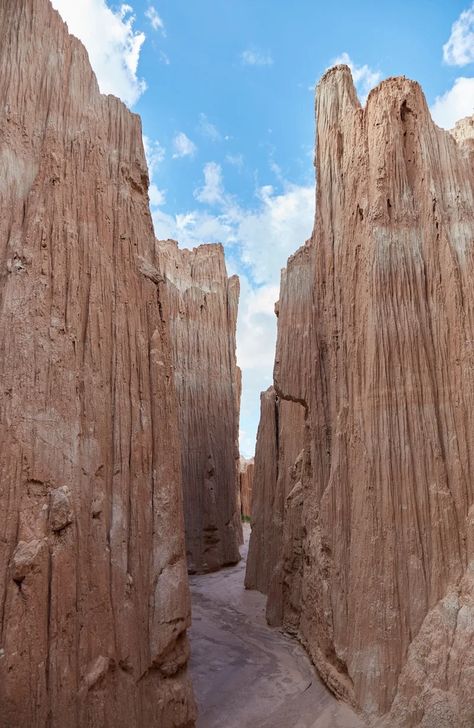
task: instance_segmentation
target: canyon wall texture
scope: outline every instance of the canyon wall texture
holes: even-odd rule
[[[148,202],[148,178],[139,119],[114,97],[101,96],[84,47],[72,36],[47,0],[0,0],[0,725],[4,728],[192,727],[195,714],[193,696],[185,670],[188,654],[186,631],[190,618],[182,514],[180,447],[167,318],[167,296],[156,268],[158,262]]]
[[[297,545],[300,540],[302,496],[302,483],[304,463],[305,421],[305,409],[300,403],[281,399],[272,386],[261,396],[261,416],[257,439],[250,540],[245,579],[245,588],[256,589],[268,595],[266,616],[269,624],[273,626],[282,625],[283,607],[285,603],[285,627],[287,631],[294,632],[290,625],[290,613],[293,603],[298,601],[301,548]]]
[[[268,593],[267,617],[299,636],[331,690],[357,707],[370,725],[388,728],[467,728],[474,724],[474,211],[474,120],[460,122],[452,134],[435,127],[419,85],[404,78],[389,78],[370,93],[365,109],[360,106],[348,67],[340,66],[325,73],[317,92],[317,209],[313,237],[289,261],[282,278],[273,391],[264,394],[255,463],[253,525],[246,583]],[[281,408],[284,403],[303,411],[299,443],[295,442],[296,429]]]
[[[240,492],[241,514],[242,518],[251,518],[252,491],[253,489],[254,465],[254,458],[247,459],[241,456],[240,460],[239,473]]]
[[[169,321],[173,352],[174,376],[179,408],[179,424],[182,446],[182,471],[188,567],[190,573],[208,572],[240,561],[239,546],[242,537],[240,511],[238,500],[239,482],[239,456],[238,443],[240,396],[240,371],[236,364],[236,324],[239,294],[239,279],[235,276],[227,277],[223,247],[219,245],[203,245],[191,250],[179,249],[175,241],[157,241],[157,250],[161,270],[165,278],[169,303]]]

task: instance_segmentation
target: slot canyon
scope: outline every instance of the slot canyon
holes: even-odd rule
[[[87,51],[48,0],[0,0],[0,728],[474,728],[474,116],[460,120],[451,132],[435,125],[420,84],[401,76],[379,82],[361,105],[348,64],[337,64],[323,74],[316,91],[316,209],[313,232],[281,270],[273,383],[261,396],[255,457],[244,457],[239,447],[242,377],[236,348],[240,287],[228,246],[209,242],[190,249],[171,239],[157,239],[150,203],[150,181],[140,117],[115,96],[101,93]]]

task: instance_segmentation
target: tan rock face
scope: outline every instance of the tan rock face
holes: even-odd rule
[[[276,557],[272,552],[272,545],[274,541],[274,534],[272,530],[273,504],[276,486],[278,462],[278,446],[276,434],[277,411],[277,399],[274,389],[271,387],[260,395],[260,419],[257,436],[254,472],[254,484],[252,498],[251,532],[245,578],[245,587],[267,593],[270,573]]]
[[[301,577],[301,549],[298,545],[301,541],[301,516],[303,479],[305,472],[305,409],[300,403],[279,398],[272,387],[261,395],[261,417],[257,440],[252,508],[251,533],[245,580],[245,588],[258,590],[269,595],[267,603],[267,620],[272,625],[281,625],[283,617],[283,610],[285,605],[285,625],[289,632],[295,632],[290,623],[293,604],[298,603]]]
[[[165,280],[169,303],[169,320],[173,350],[174,378],[178,399],[180,432],[182,447],[182,465],[188,568],[191,573],[213,571],[225,565],[236,563],[240,558],[241,525],[238,501],[239,475],[238,426],[240,395],[240,372],[236,366],[235,343],[239,282],[237,276],[227,277],[223,247],[219,245],[203,245],[191,250],[179,249],[175,241],[159,241],[156,249]]]
[[[466,117],[456,123],[455,128],[450,132],[459,143],[469,143],[464,145],[464,149],[472,150],[472,144],[474,141],[474,117]]]
[[[435,127],[419,85],[403,78],[388,79],[370,94],[365,110],[360,107],[348,68],[340,66],[324,75],[317,97],[317,214],[312,240],[291,258],[282,279],[274,388],[279,400],[278,431],[256,451],[253,520],[279,523],[283,534],[279,548],[272,548],[276,526],[252,534],[248,579],[269,594],[267,614],[300,636],[325,680],[334,691],[360,708],[371,725],[410,728],[466,728],[474,723],[474,609],[472,533],[474,430],[473,328],[474,324],[473,254],[474,224],[472,121],[465,121],[451,134]],[[306,415],[294,466],[286,467],[298,448],[291,441],[295,431],[282,435],[287,416],[280,409],[283,401],[302,407]],[[297,481],[281,506],[281,490],[276,486],[283,467]],[[264,557],[265,578],[255,581],[250,567]]]
[[[242,517],[247,518],[251,517],[253,481],[254,473],[254,458],[248,459],[240,457],[239,476],[240,491],[241,513]]]
[[[179,442],[166,307],[161,283],[142,273],[143,261],[153,269],[158,264],[147,196],[148,180],[139,120],[115,98],[100,95],[83,46],[71,36],[48,0],[0,1],[0,685],[1,725],[10,728],[53,727],[181,727],[193,725],[194,703],[185,668],[188,652],[186,632],[190,614],[183,533]]]

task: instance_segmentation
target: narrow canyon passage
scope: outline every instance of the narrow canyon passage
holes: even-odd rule
[[[190,666],[199,709],[197,728],[331,728],[360,728],[363,724],[347,706],[337,701],[321,682],[304,651],[298,643],[278,630],[268,627],[265,620],[265,596],[258,592],[244,590],[244,577],[250,527],[244,524],[244,543],[241,562],[236,566],[210,574],[190,577],[193,623],[190,633],[192,655]]]

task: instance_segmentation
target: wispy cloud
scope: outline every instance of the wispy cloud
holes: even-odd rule
[[[204,175],[204,183],[203,187],[197,189],[194,193],[195,198],[200,202],[210,205],[224,202],[224,192],[222,180],[222,168],[217,162],[208,162],[204,167],[203,173]]]
[[[454,22],[449,39],[443,47],[443,58],[446,63],[453,66],[464,66],[470,63],[474,62],[474,2],[470,8],[462,12],[459,18]]]
[[[150,177],[153,177],[158,167],[165,158],[165,150],[158,140],[152,140],[147,136],[143,134],[143,141],[146,159],[147,161]]]
[[[208,117],[203,112],[199,116],[199,122],[198,127],[201,134],[209,139],[214,142],[221,141],[222,137],[221,133],[218,129],[213,123],[209,121]]]
[[[196,145],[192,141],[184,132],[178,132],[175,136],[173,140],[173,147],[174,149],[173,158],[181,158],[189,156],[192,157],[196,153],[197,149]]]
[[[350,68],[352,75],[355,84],[362,104],[364,104],[371,89],[377,85],[380,81],[382,76],[380,72],[371,68],[366,64],[360,66],[355,63],[347,52],[344,52],[332,61],[331,65],[345,64]]]
[[[275,350],[277,329],[274,305],[279,296],[279,286],[278,282],[255,287],[244,273],[238,269],[241,292],[237,329],[237,358],[242,371],[241,421],[244,426],[240,435],[240,447],[242,454],[248,457],[254,454],[256,430],[259,416],[258,405],[260,393],[271,385]]]
[[[243,155],[241,154],[227,154],[225,158],[225,161],[229,164],[235,167],[240,170],[243,168],[244,162]]]
[[[254,205],[247,207],[240,205],[233,196],[226,191],[221,165],[215,162],[208,162],[203,168],[204,184],[193,193],[197,201],[214,208],[212,213],[199,210],[189,211],[178,220],[179,216],[163,215],[156,221],[158,226],[171,228],[181,233],[180,243],[194,245],[200,242],[219,242],[235,246],[240,260],[247,268],[256,284],[278,284],[280,271],[288,256],[307,239],[311,231],[314,215],[315,198],[313,185],[301,186],[285,182],[283,191],[277,193],[271,185],[260,186],[256,191]],[[209,230],[211,217],[214,222],[212,228],[214,237],[203,236],[203,222]]]
[[[163,239],[171,238],[179,241],[181,247],[194,247],[204,242],[221,242],[225,243],[232,237],[233,229],[224,216],[216,215],[206,211],[192,210],[183,213],[171,214],[162,209],[152,210],[155,233],[158,238]]]
[[[261,187],[257,192],[258,206],[253,210],[242,211],[238,224],[237,236],[241,243],[241,253],[243,262],[251,269],[253,278],[259,284],[273,283],[278,285],[281,266],[285,265],[288,257],[308,238],[312,228],[314,213],[315,198],[313,185],[306,187],[288,183],[283,192],[278,193],[269,185]]]
[[[66,0],[52,0],[53,6],[67,23],[70,31],[82,41],[87,49],[93,69],[96,75],[101,92],[116,95],[131,107],[136,102],[146,89],[146,82],[138,77],[138,66],[141,49],[145,40],[145,33],[134,31],[135,17],[132,6],[123,3],[116,12],[110,9],[104,0],[89,0],[85,14],[83,4]]]
[[[250,66],[271,66],[274,62],[272,55],[268,52],[264,52],[260,50],[254,49],[247,49],[242,52],[240,57],[243,65]]]
[[[145,15],[149,21],[153,29],[157,31],[160,30],[163,35],[166,35],[164,23],[162,19],[153,5],[150,5],[145,13]]]
[[[241,441],[241,451],[248,456],[253,452],[258,415],[255,405],[259,398],[259,393],[271,384],[276,334],[276,318],[274,312],[274,304],[278,297],[280,273],[288,258],[309,236],[313,225],[315,196],[313,185],[306,187],[284,183],[283,192],[277,193],[269,184],[257,189],[254,206],[242,207],[226,190],[221,166],[215,162],[208,162],[204,168],[204,185],[195,192],[196,201],[207,206],[178,215],[170,215],[160,208],[153,209],[153,218],[157,237],[178,239],[183,247],[193,247],[204,242],[222,242],[226,247],[226,259],[229,272],[239,274],[241,282],[241,295],[237,335],[238,360],[243,372],[243,384],[241,410],[243,426]]]
[[[166,195],[164,190],[160,190],[155,184],[151,184],[149,189],[149,193],[150,203],[152,207],[159,207],[166,203]]]

